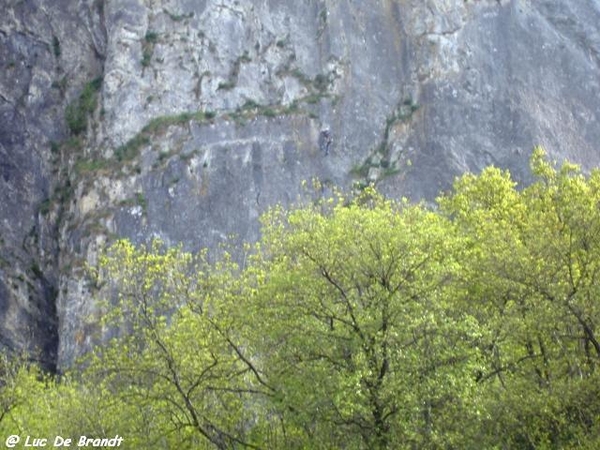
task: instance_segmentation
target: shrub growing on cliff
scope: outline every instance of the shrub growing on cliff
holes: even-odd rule
[[[77,136],[83,133],[87,130],[88,117],[93,113],[97,105],[97,99],[98,93],[102,85],[102,78],[96,78],[85,85],[80,95],[75,101],[68,105],[65,114],[65,118],[69,129],[73,135]]]

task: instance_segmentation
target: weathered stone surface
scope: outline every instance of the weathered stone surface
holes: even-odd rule
[[[101,247],[120,235],[141,243],[155,237],[191,248],[214,247],[234,234],[238,242],[259,237],[258,216],[276,201],[288,205],[302,196],[301,181],[316,177],[344,188],[373,181],[388,195],[431,200],[459,174],[493,164],[508,168],[519,180],[528,180],[527,162],[532,146],[542,144],[557,159],[567,158],[589,167],[599,165],[600,82],[596,76],[600,60],[600,6],[594,0],[317,0],[295,1],[247,0],[64,0],[48,8],[38,1],[9,2],[8,12],[0,21],[0,115],[0,227],[3,265],[0,269],[0,307],[5,339],[22,347],[26,329],[34,329],[41,344],[47,325],[59,335],[58,363],[65,366],[102,334],[97,324],[97,289],[85,274],[84,264],[95,265]],[[101,74],[103,82],[82,143],[72,142],[50,152],[50,141],[64,141],[69,133],[64,120],[64,108],[75,100],[85,84]],[[27,325],[14,326],[15,317],[27,317]]]
[[[88,72],[98,71],[97,55],[90,53],[90,43],[87,28],[80,24],[80,18],[89,16],[90,10],[83,5],[67,1],[55,2],[51,7],[40,1],[8,1],[3,3],[0,21],[0,303],[0,327],[2,331],[2,344],[11,349],[29,349],[42,359],[46,366],[53,367],[56,361],[57,341],[56,287],[59,275],[56,268],[58,242],[55,223],[44,216],[53,188],[55,154],[51,150],[51,142],[65,138],[62,112],[66,99],[73,94],[75,86]]]
[[[421,81],[418,102],[422,107],[408,132],[409,137],[403,147],[412,163],[401,184],[392,178],[384,181],[387,192],[398,194],[406,192],[414,198],[433,197],[439,189],[446,188],[453,176],[468,170],[475,171],[490,163],[509,168],[519,179],[526,179],[527,162],[532,146],[540,144],[559,159],[567,158],[588,166],[597,166],[600,161],[597,145],[599,135],[597,96],[599,92],[597,48],[599,35],[591,24],[600,18],[599,6],[593,2],[524,1],[500,2],[463,2],[462,24],[459,19],[444,30],[444,16],[438,16],[421,38],[413,31],[422,61],[421,67],[429,66],[426,72],[417,74]]]

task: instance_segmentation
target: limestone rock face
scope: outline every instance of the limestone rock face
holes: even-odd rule
[[[214,248],[234,236],[233,243],[259,238],[258,216],[274,203],[291,204],[306,196],[301,181],[319,178],[324,191],[335,185],[347,189],[374,182],[388,195],[430,200],[449,186],[456,175],[492,164],[508,168],[519,180],[528,181],[527,163],[532,146],[542,145],[557,159],[567,158],[588,167],[599,165],[600,63],[600,5],[594,0],[65,0],[47,6],[41,0],[10,0],[0,23],[0,300],[2,335],[6,345],[41,349],[47,360],[64,367],[102,336],[97,299],[104,295],[86,274],[86,266],[95,266],[102,246],[121,236],[142,244],[157,236],[169,244],[183,243],[188,249]]]
[[[0,20],[0,325],[2,346],[17,350],[28,349],[51,370],[56,364],[58,318],[56,308],[57,289],[60,273],[57,266],[59,241],[57,231],[57,221],[48,217],[49,201],[54,189],[59,153],[57,143],[66,138],[64,123],[64,103],[80,89],[82,81],[101,72],[100,56],[105,44],[105,37],[99,24],[103,19],[100,3],[68,1],[49,2],[8,0],[3,2]]]

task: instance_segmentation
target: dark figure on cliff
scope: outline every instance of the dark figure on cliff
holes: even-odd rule
[[[328,155],[333,141],[331,133],[329,129],[326,129],[322,130],[319,136],[319,144],[320,150],[324,152],[326,156],[327,155]]]

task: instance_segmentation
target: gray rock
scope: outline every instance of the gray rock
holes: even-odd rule
[[[95,266],[103,245],[121,236],[142,244],[157,236],[169,244],[184,243],[187,249],[214,248],[233,237],[234,244],[259,238],[258,216],[274,203],[290,205],[307,196],[301,182],[318,176],[327,188],[335,184],[349,190],[355,183],[375,182],[388,196],[433,200],[438,193],[449,188],[455,176],[492,164],[509,169],[520,182],[529,181],[528,160],[532,148],[541,143],[555,159],[569,159],[590,168],[599,164],[600,82],[597,75],[600,58],[600,7],[594,0],[444,0],[354,1],[178,0],[60,1],[51,8],[31,0],[10,2],[0,22],[0,189],[0,320],[4,342],[13,347],[41,348],[48,359],[64,367],[102,337],[97,298],[104,295],[86,274],[85,265]],[[63,115],[89,82],[101,74],[103,82],[81,142],[50,146],[50,142],[65,142],[70,134]],[[324,151],[323,131],[331,132],[329,151]]]
[[[96,48],[90,40],[89,29],[80,23],[80,17],[97,16],[97,10],[75,2],[55,2],[51,7],[35,1],[12,1],[5,2],[0,20],[0,150],[0,325],[3,345],[12,350],[28,349],[49,368],[55,367],[58,344],[56,302],[58,278],[57,263],[59,243],[56,220],[50,220],[47,214],[55,180],[56,145],[51,144],[65,138],[63,112],[65,101],[75,94],[77,84],[99,70],[100,66],[97,53],[88,51]]]

